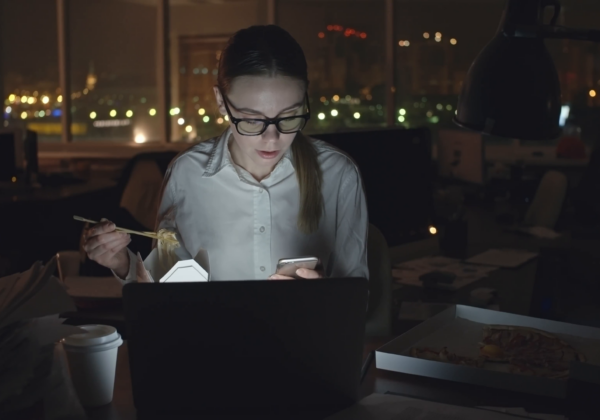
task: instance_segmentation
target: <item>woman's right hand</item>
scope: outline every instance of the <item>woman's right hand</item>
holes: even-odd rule
[[[84,234],[85,241],[83,247],[89,258],[97,263],[114,271],[116,275],[121,278],[125,278],[129,271],[129,255],[126,248],[131,241],[130,235],[122,232],[117,232],[115,224],[103,218],[101,222],[88,229]]]

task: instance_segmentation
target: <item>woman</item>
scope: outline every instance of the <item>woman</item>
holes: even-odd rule
[[[214,90],[220,113],[229,117],[230,126],[221,136],[198,144],[177,157],[166,172],[156,230],[164,228],[175,231],[182,247],[190,259],[203,249],[208,253],[211,280],[290,279],[274,273],[278,259],[311,255],[319,258],[325,271],[299,269],[297,275],[304,278],[335,277],[368,277],[366,249],[368,224],[366,205],[359,172],[353,162],[343,153],[323,142],[305,137],[301,132],[309,118],[307,64],[302,49],[289,33],[275,25],[251,27],[237,32],[230,40],[220,59],[217,85]],[[91,259],[111,269],[119,277],[128,281],[136,280],[136,258],[126,247],[130,240],[128,235],[114,231],[114,224],[106,221],[90,230],[84,248]]]

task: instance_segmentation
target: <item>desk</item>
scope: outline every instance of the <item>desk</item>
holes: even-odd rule
[[[528,315],[538,261],[535,259],[516,269],[500,269],[493,272],[487,277],[473,283],[455,292],[437,292],[429,293],[422,288],[399,285],[394,283],[395,296],[402,301],[409,301],[426,300],[432,302],[439,302],[457,304],[469,304],[470,292],[477,288],[487,287],[497,290],[499,298],[500,311],[524,315]],[[505,231],[502,227],[497,224],[493,212],[489,210],[478,208],[469,208],[467,216],[468,224],[468,242],[467,255],[470,257],[492,248],[517,248],[537,252],[543,247],[562,247],[572,245],[575,241],[567,234],[553,240],[541,239]],[[414,248],[419,250],[413,253],[410,245],[390,249],[392,264],[429,255],[439,254],[440,250],[436,238],[431,239]]]
[[[92,193],[108,189],[115,187],[118,184],[114,181],[106,179],[96,179],[85,183],[68,185],[57,187],[46,187],[28,190],[0,190],[0,204],[10,203],[31,202],[43,202],[52,201],[79,196],[80,195]]]
[[[391,392],[418,398],[456,405],[479,406],[523,407],[532,411],[560,414],[569,413],[572,420],[597,419],[598,408],[588,406],[597,400],[598,388],[587,385],[574,384],[573,398],[565,401],[458,383],[374,369],[373,363],[360,390],[361,398],[375,392],[382,393]],[[537,262],[535,260],[516,270],[498,270],[488,277],[452,294],[445,295],[442,299],[455,303],[467,303],[470,290],[480,287],[492,287],[498,290],[500,297],[500,308],[504,311],[519,314],[528,314]],[[535,251],[544,246],[566,246],[576,243],[580,246],[585,246],[584,241],[574,240],[568,235],[556,240],[543,240],[503,231],[495,222],[493,212],[481,209],[469,209],[469,245],[468,254],[473,255],[492,247],[517,247]],[[136,419],[135,409],[133,405],[127,346],[123,345],[119,350],[114,401],[109,406],[89,411],[89,418],[93,420],[116,419]],[[408,254],[408,248],[398,247],[391,250],[392,262],[399,262],[405,258],[410,259],[436,252],[436,240],[432,239],[418,249],[416,254]],[[369,338],[366,343],[364,355],[391,340],[393,337]],[[119,315],[108,310],[103,316],[112,318]]]
[[[408,375],[375,369],[374,362],[360,388],[360,397],[364,398],[374,392],[381,393],[390,392],[402,394],[408,396],[450,404],[472,406],[524,407],[534,411],[559,414],[569,413],[572,420],[586,420],[596,419],[594,408],[584,405],[588,394],[580,394],[580,399],[567,401],[521,394],[488,388]],[[133,402],[127,344],[119,347],[116,376],[114,398],[111,404],[101,408],[86,410],[90,420],[136,420],[136,412]],[[365,345],[364,355],[389,341],[392,337],[369,338]],[[588,388],[589,395],[598,391]],[[588,401],[596,401],[590,396]]]

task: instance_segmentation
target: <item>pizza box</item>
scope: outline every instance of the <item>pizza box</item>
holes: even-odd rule
[[[600,329],[541,319],[460,305],[453,305],[376,350],[376,367],[380,369],[514,391],[558,398],[566,398],[568,380],[551,379],[506,372],[501,364],[487,363],[486,369],[415,358],[409,355],[412,347],[427,347],[439,349],[446,346],[450,352],[463,356],[476,357],[479,351],[478,343],[483,336],[483,326],[488,325],[509,325],[535,328],[557,335],[586,356],[586,362],[572,362],[569,377],[587,382],[600,383]]]

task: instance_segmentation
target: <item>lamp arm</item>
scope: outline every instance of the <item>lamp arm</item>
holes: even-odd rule
[[[578,29],[574,29],[561,26],[549,25],[530,26],[520,25],[506,25],[502,31],[506,36],[518,38],[537,38],[560,39],[570,39],[595,42],[600,42],[600,30]]]

